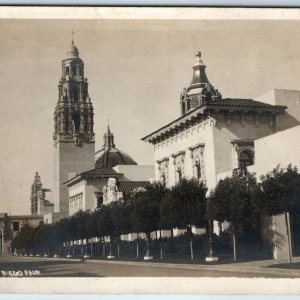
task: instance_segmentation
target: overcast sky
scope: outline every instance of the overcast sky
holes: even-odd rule
[[[30,191],[35,171],[39,171],[44,187],[53,189],[53,113],[58,97],[57,85],[61,74],[61,62],[71,41],[71,30],[75,31],[74,41],[85,64],[85,74],[89,82],[89,92],[95,111],[96,150],[101,149],[108,116],[117,148],[126,152],[140,164],[153,164],[152,146],[141,141],[142,137],[171,121],[179,116],[179,98],[182,88],[188,85],[191,79],[196,50],[201,50],[209,81],[226,97],[254,98],[274,88],[299,89],[300,73],[300,22],[294,21],[109,21],[61,21],[57,20],[42,21],[0,20],[0,90],[1,94],[0,109],[1,116],[0,171],[0,212],[7,212],[11,214],[30,213]]]

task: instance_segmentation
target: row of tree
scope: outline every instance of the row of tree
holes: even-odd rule
[[[260,221],[263,216],[271,216],[285,213],[300,214],[300,176],[296,168],[289,166],[285,169],[277,168],[263,177],[258,184],[255,175],[248,173],[234,172],[232,176],[219,181],[215,189],[208,196],[207,188],[203,182],[193,179],[189,180],[183,179],[173,187],[169,189],[159,183],[149,184],[146,190],[140,190],[130,195],[125,195],[123,200],[104,205],[94,211],[80,211],[68,218],[61,219],[57,224],[41,224],[36,229],[25,225],[13,241],[13,247],[30,251],[38,249],[51,249],[52,251],[64,245],[70,246],[72,242],[80,240],[82,246],[84,240],[89,240],[93,237],[97,237],[104,243],[105,237],[109,237],[109,241],[119,241],[121,236],[135,232],[138,236],[143,232],[146,236],[146,256],[150,255],[150,242],[151,232],[163,230],[172,230],[176,228],[185,229],[190,236],[190,242],[191,258],[193,258],[192,231],[192,226],[211,228],[212,219],[220,222],[229,221],[233,239],[234,256],[236,260],[236,244],[237,240],[250,237],[253,232],[261,232]]]

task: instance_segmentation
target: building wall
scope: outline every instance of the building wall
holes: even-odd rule
[[[252,116],[248,116],[245,120],[244,124],[241,123],[240,117],[233,118],[229,126],[224,121],[218,121],[216,125],[213,129],[214,151],[215,155],[214,157],[216,169],[216,174],[220,174],[228,171],[232,172],[233,169],[238,167],[237,162],[237,154],[233,144],[230,142],[233,140],[251,140],[253,141],[262,137],[267,136],[273,134],[276,130],[275,124],[271,125],[266,117],[261,117],[260,121],[258,125],[256,125]],[[256,149],[254,146],[254,151],[256,154]],[[254,159],[256,159],[256,155],[254,155]]]
[[[208,121],[203,122],[185,130],[185,131],[178,133],[177,135],[159,143],[154,146],[155,177],[156,180],[160,180],[160,174],[157,161],[167,157],[169,161],[168,181],[166,185],[170,186],[175,185],[176,181],[175,174],[174,158],[171,156],[181,151],[185,151],[184,173],[184,177],[188,178],[192,178],[194,174],[193,164],[190,152],[189,147],[193,147],[201,143],[204,143],[203,159],[205,164],[204,166],[204,178],[209,188],[215,186],[216,182],[214,151],[213,130],[213,126],[209,119]]]
[[[52,213],[47,213],[43,215],[43,220],[45,224],[50,224],[58,222],[58,221],[64,217],[65,217],[65,215],[60,213],[50,212]]]
[[[95,194],[95,192],[102,192],[103,187],[107,184],[108,178],[90,178],[88,179],[79,181],[79,182],[69,187],[68,188],[68,198],[70,202],[70,198],[78,196],[78,198],[82,198],[80,200],[82,204],[79,208],[79,206],[75,207],[73,202],[73,206],[71,203],[68,215],[72,215],[81,209],[84,210],[92,210],[96,208],[97,206],[97,200]]]
[[[12,240],[26,223],[32,227],[37,227],[42,220],[43,220],[43,216],[9,216],[9,225],[12,230]],[[14,230],[14,228],[13,227],[15,222],[19,223],[19,230]]]
[[[277,105],[283,105],[287,106],[286,111],[280,114],[277,119],[277,130],[280,131],[300,125],[300,91],[298,90],[274,89],[258,97],[257,100],[265,102],[270,104]]]
[[[115,171],[125,175],[119,180],[126,181],[147,181],[151,178],[154,178],[155,174],[154,173],[154,166],[152,165],[118,165],[113,168]]]
[[[81,146],[77,146],[72,142],[58,142],[54,147],[54,199],[53,199],[55,207],[54,206],[54,211],[64,213],[68,216],[69,208],[68,191],[67,187],[62,184],[68,180],[69,180],[69,173],[74,173],[78,174],[92,169],[94,168],[94,160],[95,146],[94,142],[89,143],[85,143]]]
[[[287,167],[289,164],[300,167],[300,142],[299,138],[300,134],[300,125],[292,128],[288,129],[255,141],[256,157],[255,164],[249,168],[249,171],[256,173],[258,180],[262,174],[263,175],[271,171],[279,164],[283,167]],[[289,256],[289,246],[287,236],[287,229],[285,217],[284,215],[271,217],[270,227],[273,231],[273,240],[275,245],[274,250],[274,258],[280,260],[287,260]]]
[[[42,215],[46,214],[51,213],[54,211],[54,206],[52,205],[44,205],[44,200],[42,199],[38,199],[38,215]]]
[[[257,174],[259,176],[264,174],[272,170],[279,164],[284,167],[291,163],[299,167],[300,168],[300,125],[292,128],[288,129],[255,141],[256,156],[255,163],[253,169]]]

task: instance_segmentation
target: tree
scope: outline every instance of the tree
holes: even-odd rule
[[[74,225],[75,235],[75,239],[77,240],[81,240],[81,255],[83,255],[83,241],[90,235],[88,231],[88,221],[90,217],[90,211],[85,211],[79,210],[78,212],[74,214],[71,218],[71,220]]]
[[[261,191],[259,199],[260,201],[257,207],[263,215],[273,216],[277,215],[284,214],[286,224],[289,248],[289,260],[291,263],[291,257],[292,255],[290,245],[290,236],[288,219],[287,214],[288,213],[292,215],[299,215],[300,211],[300,175],[297,168],[290,165],[285,169],[281,168],[280,168],[279,164],[275,169],[268,173],[264,176],[262,176],[260,184]]]
[[[184,178],[167,192],[160,206],[160,226],[165,229],[171,229],[176,227],[188,230],[190,242],[191,259],[193,260],[193,254],[192,231],[191,229],[192,225],[197,226],[201,226],[206,225],[207,221],[206,214],[206,197],[207,189],[204,183],[194,179],[186,179]]]
[[[129,217],[131,210],[131,202],[129,201],[120,200],[112,202],[109,206],[110,206],[112,222],[113,222],[114,226],[113,225],[114,231],[113,236],[117,237],[118,241],[118,257],[120,257],[120,247],[119,249],[120,238],[122,234],[127,234],[131,232],[132,232],[132,227],[131,220]]]
[[[55,234],[54,227],[52,224],[45,224],[41,221],[38,227],[34,229],[34,233],[33,242],[37,250],[41,251],[45,254],[49,254],[50,251],[54,251],[54,250],[58,243],[57,238]]]
[[[150,255],[150,246],[151,232],[155,231],[159,229],[160,213],[160,204],[167,191],[166,187],[162,184],[158,182],[149,185],[146,190],[141,190],[134,193],[132,197],[132,214],[131,216],[133,224],[133,228],[137,233],[144,232],[146,235],[146,256],[149,257]]]
[[[25,224],[21,229],[13,240],[12,245],[13,248],[28,252],[29,251],[34,251],[34,228],[32,228],[29,224]]]
[[[114,228],[114,224],[112,220],[111,213],[111,209],[109,205],[102,205],[97,211],[97,229],[98,235],[102,237],[103,239],[103,248],[104,246],[105,238],[107,235],[110,239],[109,247],[110,245],[110,251],[109,256],[112,256],[112,243],[114,235],[115,230]],[[105,256],[104,251],[103,252],[103,256]]]
[[[231,223],[233,236],[234,260],[236,260],[236,236],[241,237],[245,235],[245,233],[249,232],[250,228],[259,227],[259,213],[257,210],[256,202],[259,191],[255,176],[253,174],[247,173],[244,177],[243,174],[234,172],[232,177],[228,177],[219,181],[216,187],[211,194],[207,204],[207,212],[209,220],[216,220],[220,222],[226,221]]]

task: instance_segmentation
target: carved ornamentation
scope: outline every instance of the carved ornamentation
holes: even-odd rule
[[[252,154],[251,155],[253,159],[253,163],[254,161],[254,141],[252,140],[232,140],[231,142],[233,146],[233,169],[236,169],[240,167],[239,158],[240,160],[240,155],[243,151],[247,151]]]
[[[161,183],[168,185],[169,179],[169,158],[164,158],[158,161],[157,162],[158,166],[159,176]]]
[[[203,181],[205,180],[205,176],[204,159],[204,144],[199,144],[195,146],[188,148],[190,153],[190,158],[192,159],[193,171],[193,177]]]

